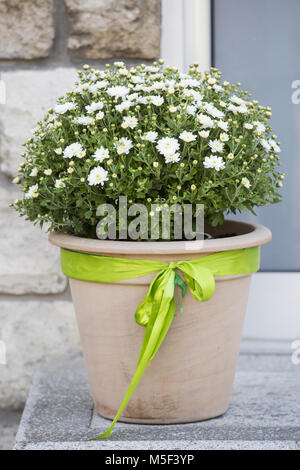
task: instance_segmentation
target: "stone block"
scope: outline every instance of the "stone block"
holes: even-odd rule
[[[28,138],[32,136],[31,130],[36,126],[37,121],[41,119],[46,113],[48,108],[54,105],[58,97],[62,95],[67,91],[71,89],[76,79],[76,69],[72,68],[57,68],[50,70],[27,70],[9,71],[1,73],[1,78],[4,82],[6,87],[6,105],[0,105],[0,170],[10,177],[16,174],[17,169],[22,160],[20,156],[23,149],[22,145]]]
[[[47,57],[51,50],[53,44],[54,34],[53,5],[53,0],[1,0],[0,5],[0,29],[1,33],[0,50],[0,59],[35,59]]]
[[[73,55],[92,59],[119,58],[138,58],[151,59],[159,56],[160,46],[161,12],[160,0],[108,0],[101,2],[94,0],[87,0],[83,2],[79,0],[65,0],[70,19],[70,36],[68,44],[68,48]]]
[[[39,363],[50,361],[61,355],[74,352],[78,353],[79,345],[78,331],[71,301],[45,297],[34,299],[15,298],[2,300],[0,304],[0,339],[6,344],[6,365],[0,365],[0,409],[21,409],[25,404],[35,368]]]
[[[20,217],[14,209],[9,207],[9,203],[20,197],[19,193],[13,184],[10,191],[7,184],[0,187],[0,293],[20,295],[25,294],[52,294],[61,293],[66,289],[67,281],[60,268],[60,254],[58,249],[50,244],[47,239],[48,235],[37,226],[33,226],[32,223]]]

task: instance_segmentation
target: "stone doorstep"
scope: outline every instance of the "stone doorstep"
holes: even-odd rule
[[[120,450],[147,449],[151,450],[240,449],[300,450],[300,367],[292,364],[290,355],[278,352],[274,354],[259,353],[253,354],[241,353],[230,408],[224,416],[204,422],[165,426],[118,423],[110,439],[87,442],[87,438],[97,435],[107,429],[110,421],[100,417],[93,410],[93,405],[88,386],[83,360],[81,356],[67,357],[58,362],[43,365],[36,373],[16,439],[14,450],[39,450],[43,449],[58,450]]]

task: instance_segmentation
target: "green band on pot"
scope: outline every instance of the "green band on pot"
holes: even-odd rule
[[[121,415],[146,368],[158,350],[173,320],[175,313],[174,289],[177,284],[181,289],[183,298],[186,292],[186,286],[178,271],[183,275],[194,298],[199,301],[207,301],[213,296],[215,288],[214,277],[255,273],[259,269],[260,259],[260,247],[252,247],[243,249],[220,252],[193,260],[167,263],[156,261],[119,258],[94,255],[61,249],[61,263],[63,272],[68,277],[85,281],[108,283],[131,279],[158,272],[151,283],[147,294],[138,307],[135,314],[135,319],[138,324],[146,327],[145,335],[136,370],[122,403],[111,425],[106,432],[94,439],[109,437],[114,426]]]

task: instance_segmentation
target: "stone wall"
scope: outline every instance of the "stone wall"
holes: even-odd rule
[[[2,355],[6,348],[6,360],[0,359],[0,408],[13,409],[21,408],[24,404],[35,366],[41,361],[51,360],[56,355],[79,350],[79,342],[72,304],[66,280],[60,271],[58,250],[47,242],[47,234],[17,216],[7,205],[18,197],[18,188],[11,183],[21,160],[22,143],[29,137],[30,131],[58,96],[70,89],[76,76],[76,70],[86,62],[100,69],[108,62],[120,59],[132,64],[141,61],[146,62],[159,56],[161,14],[159,0],[0,0],[0,7],[0,324],[0,338]],[[6,99],[3,93],[5,87]]]

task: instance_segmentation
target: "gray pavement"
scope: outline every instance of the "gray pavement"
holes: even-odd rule
[[[224,416],[204,422],[185,424],[161,426],[118,423],[110,439],[87,442],[87,438],[97,435],[105,430],[110,422],[94,413],[82,357],[65,358],[61,361],[43,366],[37,371],[22,419],[14,448],[31,450],[50,449],[88,449],[124,449],[176,450],[183,449],[268,449],[300,450],[300,365],[292,365],[290,344],[284,343],[269,344],[250,342],[243,342],[230,408]]]

